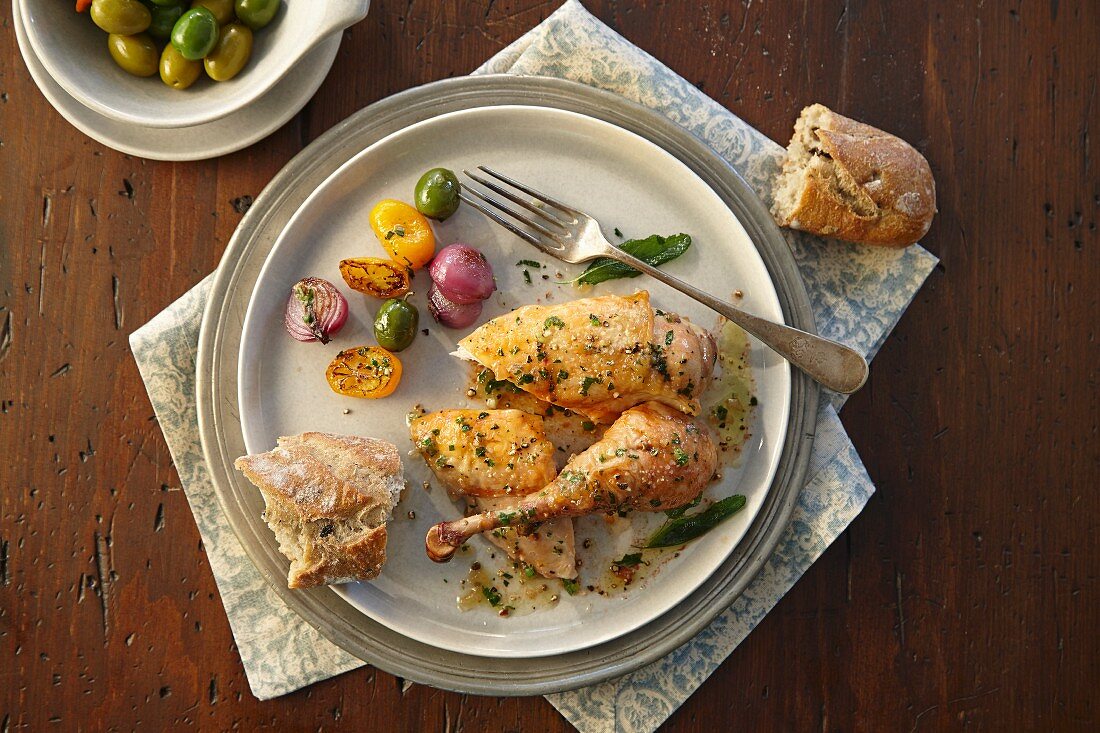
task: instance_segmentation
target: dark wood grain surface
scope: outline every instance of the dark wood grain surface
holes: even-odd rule
[[[591,0],[595,14],[761,130],[784,143],[800,106],[815,101],[904,136],[928,156],[938,183],[940,212],[924,244],[943,260],[873,364],[870,381],[842,416],[879,490],[854,524],[667,725],[668,730],[1096,730],[1100,679],[1098,360],[1100,179],[1096,135],[1100,130],[1100,6],[1095,2],[906,2],[823,0],[796,2],[643,2]],[[194,522],[127,345],[127,336],[214,268],[240,216],[233,200],[255,194],[304,145],[362,106],[413,85],[467,72],[549,14],[559,3],[514,0],[480,2],[376,1],[367,20],[347,32],[331,74],[306,110],[264,142],[220,160],[181,164],[150,162],[113,152],[76,132],[44,100],[21,62],[8,3],[0,7],[0,730],[161,729],[564,730],[569,727],[545,700],[474,698],[402,683],[367,668],[263,704],[250,695]]]

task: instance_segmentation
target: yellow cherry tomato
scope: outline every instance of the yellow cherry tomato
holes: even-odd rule
[[[346,283],[354,290],[383,299],[395,298],[409,292],[410,278],[407,268],[392,260],[372,257],[362,257],[342,260],[339,264],[341,274]]]
[[[345,396],[374,399],[388,396],[396,389],[402,377],[402,364],[395,355],[380,347],[363,346],[340,351],[330,364],[326,372],[327,381],[334,391]]]
[[[423,267],[431,261],[435,252],[435,237],[427,218],[411,205],[392,199],[387,199],[378,203],[370,212],[371,227],[381,243],[394,260],[415,270]]]

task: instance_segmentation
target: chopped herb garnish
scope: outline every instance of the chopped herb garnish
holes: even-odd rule
[[[596,426],[595,426],[594,422],[590,421],[585,421],[580,425],[584,431],[594,431]]]
[[[583,378],[580,393],[583,396],[587,396],[592,385],[602,381],[600,378],[587,376]]]
[[[750,406],[756,406],[758,405],[758,401],[756,397],[752,396],[749,401]]]
[[[529,578],[535,577],[536,572],[533,566],[528,565],[524,567],[524,575]]]
[[[557,377],[559,381],[567,380],[569,376],[569,372],[565,370],[559,370]]]
[[[500,605],[502,598],[500,594],[495,587],[482,587],[482,593],[493,607]]]
[[[475,455],[478,457],[484,457],[486,454],[486,448],[483,446],[479,446],[475,448]]]
[[[551,316],[545,320],[544,327],[547,329],[554,327],[561,329],[565,327],[566,324],[564,322],[560,317],[556,316]]]
[[[678,466],[684,466],[690,461],[690,455],[678,446],[674,448],[673,453],[675,461]]]
[[[665,381],[669,381],[670,377],[668,370],[668,366],[663,347],[658,344],[653,343],[649,343],[650,361],[651,365],[656,371],[664,376]]]
[[[671,346],[673,342],[674,338],[674,333],[671,329],[665,333],[665,346]]]
[[[529,270],[524,270],[523,275],[525,282],[529,285],[534,284],[530,274]]]
[[[600,326],[601,322],[599,318],[594,314],[589,313],[589,319],[593,326]]]
[[[614,234],[618,237],[622,238],[623,236],[622,232],[618,229],[620,228],[615,227],[614,230]]]
[[[520,385],[533,383],[535,381],[535,377],[531,374],[524,374],[520,377],[519,381]]]
[[[562,579],[564,590],[570,595],[575,595],[580,589],[580,584],[574,579]]]
[[[538,269],[544,267],[540,262],[529,259],[520,259],[516,264],[516,266],[523,266],[530,267]]]

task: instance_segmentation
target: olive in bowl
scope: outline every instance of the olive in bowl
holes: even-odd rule
[[[188,86],[186,77],[195,67],[178,68],[167,84],[160,79],[136,77],[121,69],[109,52],[107,34],[90,17],[90,9],[76,14],[73,0],[16,0],[25,30],[27,44],[46,72],[70,97],[94,112],[115,121],[147,128],[178,129],[209,123],[244,109],[278,84],[311,50],[365,16],[370,0],[342,0],[338,2],[274,1],[274,12],[269,23],[257,31],[241,20],[253,33],[252,53],[246,65],[228,81],[215,83],[208,79],[203,62],[199,59],[199,76]],[[192,0],[135,0],[140,9],[129,3],[117,5],[147,24],[143,30],[121,35],[148,34],[158,46],[161,64],[166,60],[163,47],[179,19],[171,17],[192,10]],[[96,16],[105,18],[116,9],[107,5],[97,8]],[[195,6],[214,12],[212,3]]]

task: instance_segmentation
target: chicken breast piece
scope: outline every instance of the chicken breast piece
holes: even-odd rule
[[[626,297],[612,295],[581,299],[553,306],[528,305],[486,323],[460,342],[459,348],[503,378],[540,399],[573,410],[599,422],[611,422],[625,410],[644,401],[659,401],[693,416],[701,410],[697,397],[709,384],[718,351],[713,337],[708,332],[673,314],[653,312],[646,290]]]
[[[411,421],[410,434],[415,445],[437,478],[453,493],[477,497],[495,497],[526,494],[543,487],[556,476],[553,445],[546,437],[540,417],[516,410],[445,410],[423,415]]]

